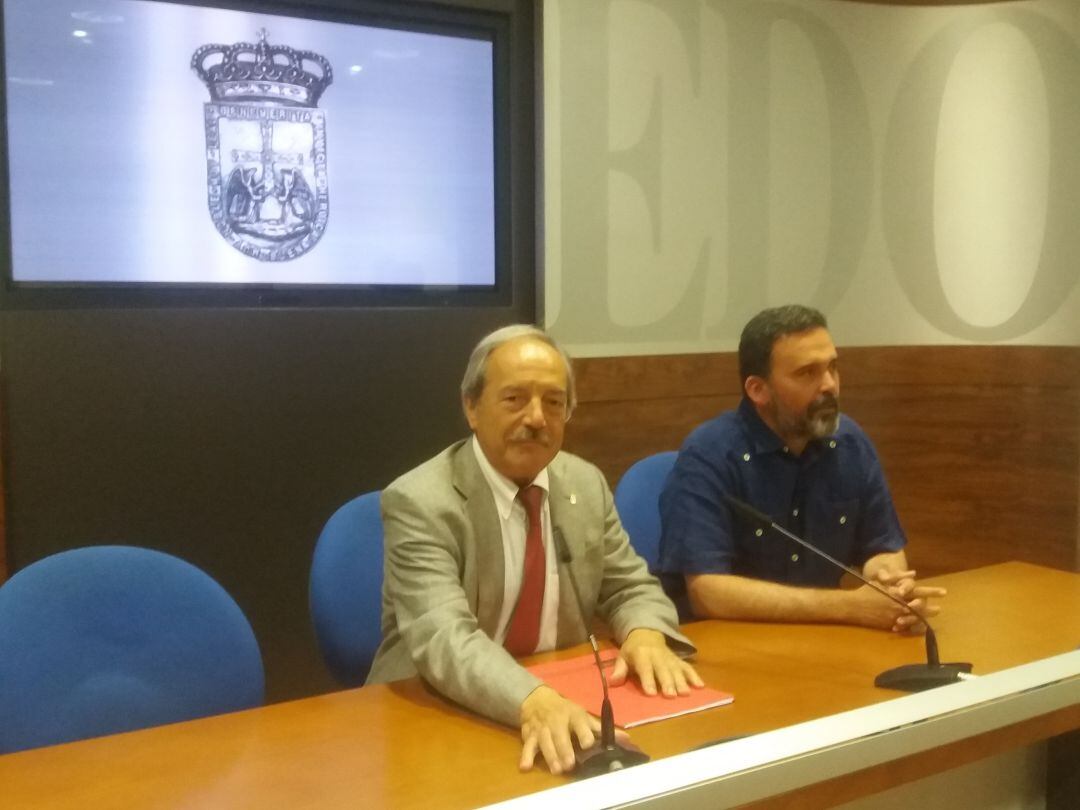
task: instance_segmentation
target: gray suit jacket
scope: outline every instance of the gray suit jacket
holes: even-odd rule
[[[493,639],[501,608],[504,578],[501,529],[494,499],[468,441],[464,439],[397,480],[382,492],[381,506],[385,533],[384,581],[382,599],[382,640],[366,682],[379,683],[420,675],[440,693],[474,711],[509,725],[518,726],[520,703],[542,682],[524,669]],[[615,510],[611,493],[599,469],[575,456],[560,452],[549,466],[549,507],[553,528],[560,529],[571,554],[570,566],[576,576],[587,615],[581,618],[567,577],[561,574],[557,642],[561,648],[588,640],[584,627],[592,625],[594,613],[606,622],[618,644],[636,627],[660,630],[679,653],[692,653],[695,649],[678,630],[676,610],[630,545]]]

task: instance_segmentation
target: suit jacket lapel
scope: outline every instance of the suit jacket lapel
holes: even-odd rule
[[[479,627],[491,636],[495,633],[502,606],[505,571],[501,529],[492,493],[476,460],[471,439],[462,443],[453,460],[453,485],[465,500],[466,524],[472,529],[477,565],[476,613]]]
[[[568,567],[573,566],[575,575],[580,578],[579,567],[584,551],[582,543],[583,536],[577,507],[578,496],[559,472],[561,468],[557,457],[548,468],[549,480],[549,508],[553,533],[558,529],[571,556],[570,563],[560,563],[559,590],[559,606],[557,626],[557,643],[561,645],[581,641],[587,632],[583,623],[587,624],[591,618],[582,616],[571,584],[565,572]]]

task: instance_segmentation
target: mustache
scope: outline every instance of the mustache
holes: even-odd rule
[[[838,397],[830,393],[824,393],[812,402],[807,411],[808,416],[812,416],[824,411],[839,411],[839,404]]]
[[[511,442],[539,442],[546,445],[550,443],[550,436],[547,430],[523,426],[510,436]]]

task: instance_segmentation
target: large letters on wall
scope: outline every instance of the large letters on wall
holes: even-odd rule
[[[1037,0],[1022,6],[924,8],[810,1],[730,0],[550,0],[545,4],[546,322],[578,355],[599,355],[731,349],[746,318],[763,306],[798,300],[825,309],[839,340],[849,345],[980,342],[1080,345],[1080,149],[1080,6],[1068,0]]]

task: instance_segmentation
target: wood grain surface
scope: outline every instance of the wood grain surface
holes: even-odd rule
[[[21,808],[243,808],[468,808],[544,789],[566,781],[538,769],[521,775],[516,768],[519,745],[517,732],[473,716],[432,694],[416,679],[391,684],[350,690],[243,712],[0,757],[0,805]],[[667,757],[728,736],[765,731],[891,699],[899,694],[874,688],[874,675],[891,666],[924,660],[923,639],[852,627],[709,621],[689,624],[684,628],[700,649],[695,663],[707,682],[736,695],[732,705],[633,729],[632,739],[654,758]],[[1019,563],[1010,563],[939,578],[950,591],[936,624],[943,660],[968,660],[983,674],[1074,649],[1080,636],[1080,575]],[[983,748],[962,745],[830,786],[837,795],[862,795],[1016,745],[1046,738],[1078,723],[1075,711],[1047,717],[983,741]],[[533,660],[583,653],[583,646]]]

